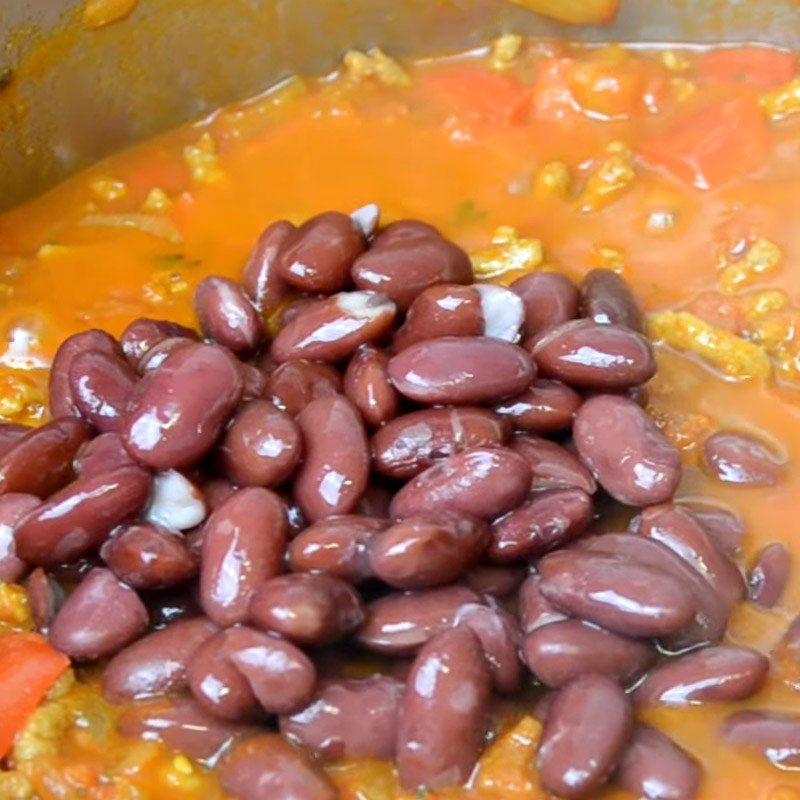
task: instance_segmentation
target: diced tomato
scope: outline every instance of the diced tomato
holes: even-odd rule
[[[681,181],[702,190],[714,189],[738,175],[742,175],[757,169],[766,161],[770,148],[770,137],[767,122],[753,97],[742,97],[711,104],[681,120],[670,130],[651,139],[641,150],[641,157],[648,163],[665,169]]]
[[[604,24],[610,23],[614,18],[620,5],[621,0],[514,0],[512,1],[540,14],[567,23],[579,25]]]
[[[705,54],[700,60],[697,67],[697,78],[702,79],[747,83],[762,88],[771,88],[787,82],[794,77],[797,69],[797,54],[770,47],[758,46],[742,46],[715,49]]]
[[[69,659],[50,646],[44,638],[35,634],[22,633],[9,635],[0,639],[0,758],[7,755],[17,734],[64,670],[69,666]]]
[[[570,84],[570,76],[575,63],[572,58],[552,58],[544,61],[538,71],[533,84],[532,95],[532,112],[535,118],[547,121],[558,121],[573,118],[580,113],[580,107],[572,91]]]

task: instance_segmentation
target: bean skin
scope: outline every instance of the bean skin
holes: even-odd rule
[[[599,324],[610,324],[625,327],[638,332],[643,332],[643,316],[631,291],[624,279],[610,269],[593,269],[585,276],[581,286],[582,310],[583,316]]]
[[[256,309],[266,316],[275,310],[289,293],[289,287],[277,272],[277,261],[281,250],[295,229],[293,224],[285,220],[280,220],[273,223],[265,229],[251,253],[243,269],[241,280],[244,289]]]
[[[780,482],[782,475],[782,464],[778,458],[769,448],[756,438],[749,435],[730,431],[719,431],[705,439],[702,446],[702,454],[705,467],[708,472],[722,482],[752,486],[771,486]]]
[[[68,374],[70,390],[74,404],[84,419],[102,432],[118,432],[136,381],[136,376],[133,370],[122,357],[97,350],[88,350],[77,354],[70,364]]]
[[[577,678],[565,686],[555,697],[547,712],[538,757],[539,770],[542,786],[548,791],[562,798],[584,798],[595,792],[610,776],[623,755],[632,731],[632,713],[625,693],[607,676],[589,674]]]
[[[773,608],[779,604],[791,574],[791,558],[786,546],[779,542],[775,542],[764,547],[757,556],[748,576],[749,595],[751,602],[764,608]]]
[[[597,491],[597,484],[592,474],[578,457],[564,447],[550,440],[529,436],[516,436],[510,444],[511,449],[523,457],[533,471],[532,489],[556,487],[573,487],[581,490],[591,496]]]
[[[640,706],[655,704],[671,706],[699,705],[709,702],[730,702],[748,699],[758,692],[765,682],[769,666],[769,659],[749,648],[729,645],[719,645],[692,652],[667,662],[652,671],[634,693],[634,701]]]
[[[295,497],[306,519],[313,523],[328,516],[347,514],[355,509],[367,487],[370,474],[370,458],[366,433],[357,411],[346,398],[340,396],[313,400],[300,414],[297,420],[305,445],[305,458],[294,480]]]
[[[325,397],[332,397],[342,392],[342,378],[335,368],[328,365],[298,360],[279,365],[270,376],[265,396],[272,401],[274,405],[294,418],[313,400]]]
[[[53,620],[66,599],[63,590],[58,582],[39,567],[31,572],[26,585],[31,616],[37,630],[44,635],[48,635]]]
[[[123,438],[118,433],[105,433],[98,436],[85,443],[80,449],[74,459],[74,471],[80,478],[88,478],[115,470],[120,467],[129,466],[134,466],[135,462],[125,448]]]
[[[133,590],[121,582],[107,569],[93,569],[81,582],[59,610],[51,626],[50,641],[55,648],[76,661],[89,661],[112,656],[124,648],[144,632],[148,623],[148,614],[146,608]]]
[[[574,441],[581,459],[591,470],[600,485],[618,501],[631,506],[653,505],[670,499],[676,490],[681,477],[681,462],[679,452],[661,433],[647,414],[633,401],[625,397],[613,395],[598,395],[586,401],[576,414],[573,430]]]
[[[41,501],[33,495],[13,493],[0,496],[0,582],[14,583],[23,578],[28,571],[28,566],[22,559],[18,557],[15,542],[15,529],[20,520],[39,505]]]
[[[541,591],[541,577],[536,573],[530,573],[522,583],[518,598],[518,611],[522,634],[528,634],[544,626],[565,620],[568,618],[552,604]]]
[[[466,450],[437,463],[407,483],[393,498],[390,509],[393,518],[398,519],[425,513],[431,508],[464,512],[485,519],[490,519],[519,506],[529,491],[531,479],[531,471],[524,459],[509,449],[477,447]]]
[[[794,770],[800,767],[800,716],[775,712],[754,710],[746,710],[733,713],[726,718],[720,730],[720,736],[725,743],[737,747],[742,747],[761,752],[768,761],[780,769]]]
[[[241,287],[230,279],[218,276],[208,276],[199,283],[195,291],[194,306],[204,335],[236,353],[243,353],[253,351],[264,336],[264,329],[258,313]]]
[[[518,591],[526,576],[526,568],[519,565],[503,565],[479,564],[463,575],[462,583],[480,594],[499,599],[504,599],[513,595]]]
[[[480,337],[442,337],[421,342],[407,348],[391,358],[388,368],[390,379],[401,394],[417,402],[427,404],[469,404],[492,403],[517,394],[529,387],[535,376],[535,368],[527,352],[513,344],[499,340]]]
[[[433,790],[465,782],[473,769],[483,743],[490,692],[490,674],[480,641],[469,629],[461,627],[437,634],[424,646],[415,659],[400,708],[398,732],[397,765],[401,786],[410,791],[422,786]]]
[[[371,345],[362,345],[350,361],[344,376],[344,393],[359,411],[369,427],[377,429],[398,415],[399,398],[396,390],[389,380],[387,368],[389,359],[387,355]]]
[[[534,272],[520,278],[510,285],[511,290],[521,297],[525,308],[525,320],[523,329],[526,336],[533,336],[547,329],[561,325],[576,318],[579,312],[579,291],[569,278],[557,272]]]
[[[574,415],[582,403],[582,397],[567,385],[558,381],[546,379],[536,379],[527,390],[494,406],[494,410],[502,416],[510,419],[515,429],[539,435],[558,433],[571,429]]]
[[[122,351],[131,367],[138,370],[138,366],[145,355],[155,347],[167,339],[181,338],[196,342],[198,338],[196,331],[171,321],[147,318],[137,318],[128,325],[120,336],[120,344]]]

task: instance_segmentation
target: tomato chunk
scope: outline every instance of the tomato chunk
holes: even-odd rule
[[[762,88],[771,88],[787,82],[795,75],[797,68],[797,58],[796,54],[774,48],[761,46],[743,46],[716,49],[704,54],[697,67],[697,76],[701,79],[747,83]]]

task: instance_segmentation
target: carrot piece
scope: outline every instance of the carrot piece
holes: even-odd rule
[[[544,16],[571,24],[582,25],[610,23],[614,18],[620,5],[621,0],[512,0],[512,1]]]
[[[729,81],[752,84],[761,88],[770,88],[786,83],[795,75],[797,68],[797,58],[796,54],[770,47],[760,46],[742,46],[711,50],[700,59],[697,68],[698,79]]]
[[[768,125],[754,98],[742,97],[711,104],[682,119],[672,129],[656,136],[643,146],[640,156],[650,165],[664,168],[681,181],[702,190],[714,189],[735,177],[755,170],[764,164],[769,154],[770,144]]]
[[[0,640],[0,759],[9,753],[15,737],[61,674],[69,665],[69,659],[50,646],[44,638],[36,634],[21,633],[8,635]]]

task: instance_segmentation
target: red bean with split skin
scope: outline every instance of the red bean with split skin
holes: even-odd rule
[[[281,733],[327,759],[377,759],[386,761],[393,759],[396,747],[398,710],[405,686],[398,680],[388,676],[374,675],[366,678],[350,679],[329,679],[320,683],[311,704],[295,714],[280,718]]]
[[[295,418],[312,400],[339,395],[342,390],[342,378],[338,371],[329,365],[298,360],[279,365],[270,375],[265,395],[278,408]]]
[[[783,470],[783,462],[765,444],[756,438],[747,434],[730,431],[719,431],[704,440],[702,446],[703,462],[707,472],[722,482],[750,486],[773,486],[781,481]]]
[[[618,325],[639,332],[643,331],[643,316],[634,296],[625,280],[613,271],[608,269],[593,269],[584,277],[581,287],[581,308],[583,316],[599,324]]]
[[[259,315],[241,286],[228,278],[217,276],[208,276],[199,283],[195,291],[194,306],[202,330],[205,336],[226,347],[235,353],[243,353],[253,351],[264,336],[264,329]]]
[[[270,352],[273,359],[279,363],[301,359],[329,362],[336,362],[349,357],[362,345],[380,340],[390,329],[396,314],[396,306],[386,295],[378,292],[361,291],[357,292],[343,292],[314,303],[286,324],[273,340]]]
[[[373,435],[372,448],[374,468],[388,477],[399,479],[412,478],[439,461],[469,448],[504,444],[511,435],[511,424],[488,409],[469,407],[428,409],[405,414],[391,421]]]
[[[779,542],[774,542],[764,547],[758,554],[748,574],[748,592],[751,602],[764,608],[773,608],[780,603],[791,574],[791,557],[785,545]]]
[[[138,384],[121,430],[130,453],[140,462],[154,469],[179,469],[193,465],[212,447],[241,397],[242,379],[235,360],[223,347],[194,343],[171,354],[158,369],[147,374]]]
[[[518,612],[522,634],[528,634],[546,625],[566,620],[567,616],[557,609],[545,596],[541,590],[541,577],[536,573],[530,573],[522,583],[518,598]]]
[[[0,422],[0,459],[26,434],[30,432],[32,428],[25,425],[7,422]]]
[[[124,466],[135,466],[135,462],[126,449],[122,437],[117,433],[104,433],[86,442],[79,450],[74,460],[74,468],[77,475],[82,478],[87,478],[112,471]]]
[[[554,795],[568,799],[588,797],[598,790],[611,775],[622,757],[632,732],[632,715],[629,702],[623,690],[610,678],[595,673],[577,677],[555,695],[546,715],[538,757],[539,772],[542,786]]]
[[[53,577],[48,575],[42,568],[38,567],[32,571],[27,581],[26,588],[28,596],[28,603],[35,628],[43,635],[48,635],[53,620],[66,598],[65,594],[61,586]]]
[[[119,356],[89,349],[79,354],[71,362],[68,373],[70,389],[74,403],[81,416],[101,432],[117,432],[121,428],[123,416],[127,408],[137,377],[132,368]]]
[[[525,312],[525,319],[523,329],[526,336],[533,336],[545,330],[565,323],[576,318],[579,313],[579,293],[577,288],[569,278],[558,272],[538,271],[521,277],[509,286],[523,301]]]
[[[570,430],[574,416],[583,401],[582,397],[570,387],[559,381],[544,379],[536,379],[530,387],[517,396],[505,400],[494,406],[494,410],[502,416],[510,419],[515,429],[541,435],[557,433]]]
[[[653,649],[645,643],[613,633],[581,621],[572,619],[553,622],[539,627],[526,634],[522,643],[522,656],[531,671],[540,682],[551,688],[560,688],[581,676],[590,673],[605,675],[625,687],[634,683],[653,663],[655,656]]]
[[[433,790],[464,783],[471,774],[484,741],[489,703],[491,677],[480,641],[466,626],[438,633],[420,650],[410,672],[400,710],[398,730],[397,765],[401,785],[408,791],[423,787]]]
[[[333,643],[348,635],[361,625],[366,615],[360,596],[350,584],[329,575],[299,573],[280,576],[268,580],[260,586],[253,596],[250,606],[249,618],[253,625],[263,630],[275,633],[299,644],[320,645]]]
[[[741,517],[732,511],[719,506],[695,502],[687,503],[683,504],[702,525],[716,546],[731,557],[735,558],[741,553],[741,544],[745,531]]]
[[[526,576],[526,568],[519,565],[503,565],[479,564],[466,572],[462,580],[463,584],[480,594],[499,599],[504,599],[515,594],[520,587]]]
[[[527,352],[515,345],[501,340],[479,337],[445,337],[423,341],[411,346],[394,356],[389,363],[389,376],[400,393],[414,401],[426,404],[469,404],[492,403],[518,394],[531,384],[535,376],[535,368]]]
[[[129,324],[120,336],[120,344],[122,351],[132,368],[138,369],[140,363],[145,354],[164,341],[173,338],[197,341],[199,337],[195,331],[177,323],[165,320],[146,318],[138,318]]]
[[[598,395],[586,401],[576,414],[573,430],[574,442],[581,460],[587,465],[600,485],[615,499],[627,505],[642,506],[657,504],[670,499],[675,492],[681,477],[681,461],[679,452],[660,432],[651,418],[633,401],[625,397],[614,395]]]
[[[374,601],[367,606],[367,619],[356,634],[356,640],[364,649],[391,656],[411,656],[435,634],[451,627],[458,612],[463,606],[480,602],[480,597],[473,591],[461,585],[421,591],[391,594]]]
[[[399,519],[425,513],[432,508],[462,512],[485,519],[491,519],[519,506],[529,492],[532,472],[523,458],[507,448],[478,447],[466,450],[441,461],[414,478],[397,492],[391,504],[392,518]]]
[[[537,489],[556,487],[573,487],[591,495],[597,491],[597,483],[588,468],[569,450],[553,441],[541,438],[521,435],[514,438],[509,445],[511,449],[522,457],[529,465],[533,473],[532,488]]]
[[[112,656],[127,646],[142,634],[148,625],[148,613],[135,591],[117,579],[110,570],[98,568],[88,573],[61,607],[52,623],[49,638],[54,647],[75,661],[84,662]]]
[[[374,575],[391,586],[403,589],[422,589],[447,584],[459,578],[467,568],[476,563],[489,543],[489,528],[483,520],[457,511],[432,512],[427,514],[411,516],[374,535],[368,545],[371,570]]]
[[[28,571],[28,565],[18,556],[14,537],[17,525],[27,514],[40,505],[41,501],[33,495],[12,493],[0,496],[0,582],[14,583],[23,578]]]
[[[102,681],[103,695],[108,702],[118,704],[133,700],[165,694],[180,692],[188,689],[187,663],[200,645],[216,633],[219,629],[209,619],[202,618],[179,620],[138,640],[121,651],[109,662],[104,671]]]
[[[257,310],[264,314],[268,314],[278,307],[289,293],[289,288],[278,273],[277,264],[279,255],[296,226],[285,220],[279,220],[268,226],[261,235],[255,247],[251,252],[243,269],[241,280],[242,286]]]
[[[788,714],[763,710],[744,710],[728,715],[720,729],[720,737],[725,744],[735,747],[741,747],[760,753],[771,763],[780,769],[793,770],[800,768],[800,715]]]
[[[344,376],[344,393],[359,411],[369,427],[377,429],[397,416],[399,403],[399,398],[396,390],[389,380],[388,371],[389,356],[371,345],[362,345],[350,361]]]

